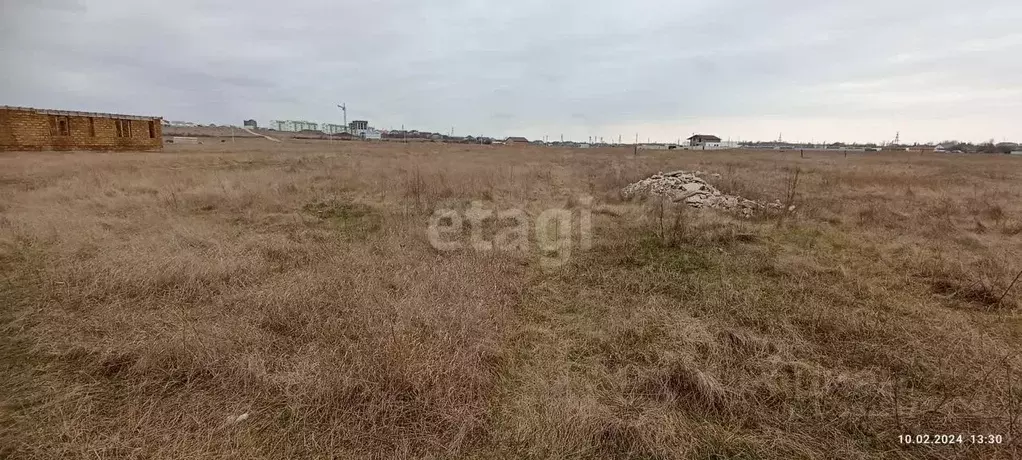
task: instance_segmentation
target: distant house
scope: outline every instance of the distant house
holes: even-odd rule
[[[505,145],[511,145],[520,144],[527,145],[529,142],[527,138],[521,137],[509,137],[504,140]]]
[[[258,126],[256,120],[250,120],[245,120],[242,125],[246,128],[250,129],[254,129],[258,128]]]
[[[932,153],[937,151],[938,146],[928,145],[916,145],[905,148],[909,152],[928,153]]]
[[[722,140],[721,138],[713,135],[705,135],[697,134],[687,139],[690,147],[711,148],[719,146]]]

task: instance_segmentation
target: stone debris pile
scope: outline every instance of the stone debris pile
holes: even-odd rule
[[[682,203],[695,208],[713,208],[740,212],[746,216],[750,216],[756,211],[764,208],[779,209],[784,206],[778,201],[766,205],[737,196],[724,194],[701,178],[708,173],[701,171],[677,171],[668,173],[659,173],[650,177],[626,186],[622,191],[623,198],[628,199],[639,197],[662,197],[667,198],[676,203]],[[720,174],[712,174],[711,177],[720,178]]]

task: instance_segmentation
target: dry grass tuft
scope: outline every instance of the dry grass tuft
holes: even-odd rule
[[[658,397],[671,403],[678,404],[687,409],[705,413],[721,412],[730,408],[732,399],[728,394],[727,388],[710,374],[684,362],[675,362],[647,385],[654,388]]]

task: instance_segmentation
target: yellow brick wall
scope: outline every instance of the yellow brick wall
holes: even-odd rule
[[[13,122],[12,119],[12,111],[0,110],[0,150],[2,150],[5,146],[14,145],[15,143],[12,127]]]
[[[161,119],[143,120],[129,120],[131,128],[130,137],[117,137],[116,118],[77,116],[67,116],[70,123],[70,131],[68,136],[55,135],[51,133],[51,115],[20,109],[0,109],[0,151],[37,150],[116,150],[120,151],[163,150]],[[149,123],[153,124],[154,136],[150,136]],[[89,129],[90,117],[94,127],[94,134]]]

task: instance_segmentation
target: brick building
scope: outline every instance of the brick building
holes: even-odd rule
[[[123,151],[162,150],[162,119],[158,117],[149,117],[113,114],[49,110],[19,107],[0,106],[0,151],[47,150],[118,150]]]

